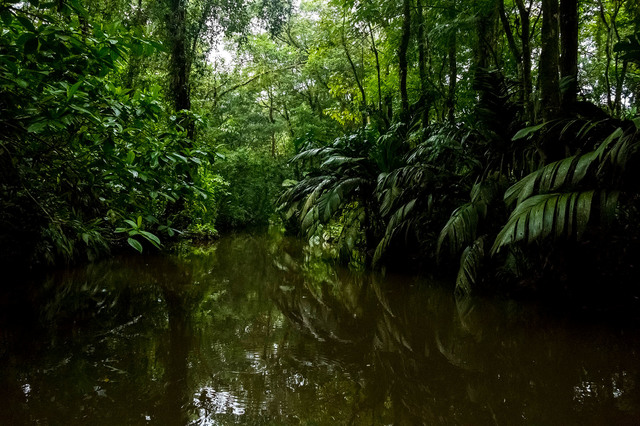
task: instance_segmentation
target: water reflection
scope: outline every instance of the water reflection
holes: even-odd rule
[[[183,257],[134,257],[114,260],[52,275],[38,282],[9,286],[0,299],[0,361],[4,365],[0,382],[0,424],[192,425],[239,424],[637,424],[640,420],[640,339],[635,327],[620,328],[559,318],[535,307],[491,300],[455,299],[448,288],[412,277],[356,273],[328,265],[309,256],[298,242],[280,238],[239,236],[223,239],[211,248]]]

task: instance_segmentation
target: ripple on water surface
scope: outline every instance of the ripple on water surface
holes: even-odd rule
[[[224,238],[206,250],[180,257],[137,256],[115,259],[8,285],[0,300],[0,424],[131,425],[296,424],[581,424],[640,424],[640,337],[636,326],[622,327],[558,317],[536,307],[505,301],[454,298],[449,287],[413,277],[357,273],[310,259],[305,262],[299,244],[290,240],[243,236]]]

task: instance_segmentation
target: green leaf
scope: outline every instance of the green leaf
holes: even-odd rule
[[[13,19],[13,15],[9,10],[5,9],[1,11],[0,12],[0,18],[2,21],[4,25],[8,27],[11,23]]]
[[[557,237],[575,235],[579,240],[586,230],[591,218],[591,214],[594,207],[593,199],[596,191],[591,190],[578,192],[541,194],[530,197],[517,205],[506,224],[499,233],[492,248],[492,253],[496,253],[502,247],[520,241],[529,243],[544,239],[550,236]],[[604,190],[600,194],[601,221],[606,222],[607,216],[612,216],[615,212],[615,207],[617,203],[617,193],[608,194]]]
[[[143,249],[142,245],[136,240],[132,238],[128,238],[128,240],[127,240],[130,246],[137,250],[138,252],[142,253]]]
[[[544,122],[544,123],[537,125],[524,128],[520,130],[512,137],[512,141],[518,140],[528,136],[536,132],[548,124],[550,123],[548,122]]]
[[[38,121],[31,124],[27,129],[28,132],[33,133],[39,133],[46,127],[47,123],[47,122],[43,120],[44,121]]]
[[[36,29],[35,28],[32,22],[27,18],[22,16],[18,16],[17,18],[24,28],[31,32],[35,32]]]
[[[465,294],[471,293],[476,282],[478,273],[483,260],[486,255],[484,246],[485,240],[485,236],[477,239],[469,246],[465,249],[461,257],[460,267],[456,281],[456,292],[461,292]]]
[[[159,238],[155,235],[149,232],[145,231],[140,231],[140,234],[157,247],[161,246],[161,242]]]
[[[83,80],[80,80],[73,85],[67,88],[67,99],[71,99],[75,93],[76,93],[83,82]]]
[[[441,231],[437,244],[437,253],[440,254],[444,241],[448,239],[449,248],[452,253],[456,253],[476,239],[477,231],[480,221],[486,217],[487,211],[487,204],[483,199],[482,201],[472,202],[462,205],[453,212],[450,218]]]

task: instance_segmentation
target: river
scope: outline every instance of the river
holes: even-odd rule
[[[234,235],[179,256],[151,255],[120,257],[35,278],[8,279],[0,298],[0,424],[5,425],[272,425],[394,424],[399,425],[640,425],[640,334],[637,325],[612,324],[499,298],[455,298],[450,287],[426,278],[352,271],[323,261],[298,242],[279,236]]]

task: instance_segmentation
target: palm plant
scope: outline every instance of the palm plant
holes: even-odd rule
[[[508,206],[515,206],[507,222],[497,236],[492,249],[494,254],[504,247],[519,242],[531,243],[549,237],[575,237],[580,239],[590,225],[610,223],[615,218],[621,191],[638,192],[637,183],[629,177],[633,171],[629,165],[638,160],[637,154],[640,147],[639,128],[636,124],[625,129],[618,128],[605,139],[596,149],[581,155],[575,155],[547,165],[526,176],[507,190],[504,199]]]
[[[476,161],[464,149],[466,130],[453,126],[442,126],[432,129],[427,129],[426,136],[414,133],[425,138],[402,159],[402,165],[388,172],[381,173],[375,190],[380,208],[380,215],[386,224],[386,229],[376,249],[374,263],[380,262],[388,253],[393,245],[409,246],[408,250],[423,258],[431,252],[429,245],[434,239],[434,229],[442,222],[438,212],[445,210],[445,206],[455,204],[466,189],[465,174],[477,166]],[[417,250],[411,250],[411,241],[418,245]]]
[[[437,254],[441,256],[442,249],[446,242],[451,254],[458,254],[462,252],[459,269],[456,281],[456,291],[470,292],[475,284],[482,264],[487,254],[485,247],[491,231],[493,222],[486,220],[490,210],[494,216],[499,215],[499,206],[495,206],[499,195],[504,186],[505,177],[496,172],[489,179],[475,184],[471,191],[470,201],[462,205],[455,210],[441,231],[438,239]]]
[[[517,243],[526,244],[538,243],[552,239],[571,239],[580,240],[592,230],[611,224],[626,206],[619,203],[622,198],[633,201],[639,190],[634,170],[640,147],[640,123],[627,123],[624,128],[619,127],[588,152],[574,155],[541,167],[519,180],[504,192],[505,207],[512,209],[505,225],[495,229],[483,222],[489,215],[489,211],[499,215],[499,207],[487,208],[501,191],[504,178],[478,184],[473,189],[470,202],[458,208],[443,229],[438,244],[438,252],[446,242],[453,253],[463,250],[457,280],[457,289],[463,292],[471,292],[477,283],[482,264],[490,255],[495,257],[502,249],[517,250]],[[588,124],[590,129],[601,128],[610,123],[582,123],[581,128],[582,135],[586,138],[584,130]],[[564,123],[564,130],[576,124],[574,119]],[[518,138],[528,132],[519,132],[513,139]],[[497,235],[490,249],[489,245],[493,235]]]
[[[293,162],[308,162],[311,170],[304,178],[290,187],[280,198],[280,208],[287,220],[294,218],[298,221],[302,234],[310,237],[333,219],[340,218],[341,225],[337,243],[350,252],[362,238],[360,229],[364,228],[365,245],[370,244],[375,239],[374,235],[377,224],[377,218],[375,214],[373,191],[380,168],[373,155],[375,144],[371,132],[367,130],[336,139],[330,146],[317,147],[310,144],[292,159]]]

